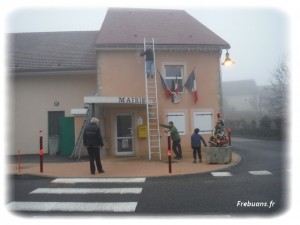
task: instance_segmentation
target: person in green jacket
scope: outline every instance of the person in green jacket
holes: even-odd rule
[[[168,129],[169,129],[172,142],[172,149],[174,153],[176,156],[173,158],[178,159],[182,159],[182,154],[181,143],[180,145],[181,139],[179,133],[174,125],[172,121],[170,121],[168,125],[160,124],[160,126],[164,127]]]

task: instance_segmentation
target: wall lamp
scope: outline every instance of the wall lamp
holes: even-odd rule
[[[229,66],[235,64],[235,62],[230,59],[229,54],[227,49],[226,52],[226,57],[223,63],[222,64],[222,65]]]

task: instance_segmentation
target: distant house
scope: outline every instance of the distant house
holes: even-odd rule
[[[92,106],[92,115],[100,118],[101,128],[105,143],[104,153],[113,156],[137,156],[144,157],[149,155],[149,133],[141,135],[142,127],[150,127],[148,108],[157,101],[158,114],[156,119],[161,123],[167,123],[172,120],[180,132],[184,154],[190,151],[190,136],[193,132],[194,128],[198,127],[207,140],[214,127],[216,112],[220,111],[221,104],[220,59],[223,49],[230,49],[229,44],[183,10],[114,9],[109,9],[102,25],[100,31],[68,32],[26,33],[8,35],[10,42],[9,54],[10,58],[9,64],[12,88],[12,110],[15,114],[12,118],[14,126],[12,133],[14,143],[7,154],[16,154],[18,149],[23,154],[39,154],[39,131],[43,129],[45,152],[51,154],[50,149],[54,139],[59,138],[59,153],[66,155],[71,154],[87,111],[86,105]],[[144,41],[154,43],[155,53],[156,80],[157,96],[155,100],[147,99],[146,90],[146,82],[144,58],[138,55],[144,48]],[[194,70],[198,101],[195,102],[194,95],[184,85]],[[161,141],[160,145],[164,156],[167,149],[166,136],[161,129],[158,135]],[[164,82],[173,93],[172,97],[166,97]],[[172,101],[175,94],[172,85],[180,85],[180,90]]]
[[[259,117],[258,100],[259,102],[259,88],[256,84],[255,80],[251,79],[253,80],[249,80],[227,81],[222,83],[223,97],[223,103],[224,117],[228,120],[236,121],[241,120],[245,120],[245,122],[258,121]]]

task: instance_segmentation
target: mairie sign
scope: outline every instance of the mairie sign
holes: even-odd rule
[[[145,104],[145,99],[136,97],[119,97],[119,103],[123,103],[134,104]]]
[[[124,104],[146,104],[146,102],[144,98],[138,97],[133,97],[115,96],[111,97],[103,96],[88,96],[84,97],[84,102],[87,103],[107,103]]]

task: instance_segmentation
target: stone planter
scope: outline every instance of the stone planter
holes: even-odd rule
[[[206,160],[207,163],[210,164],[227,164],[231,162],[232,160],[232,152],[231,147],[204,147],[204,153]]]

